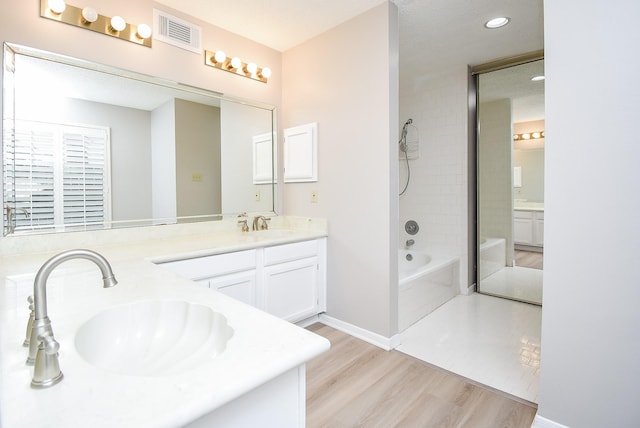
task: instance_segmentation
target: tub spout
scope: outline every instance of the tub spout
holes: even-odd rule
[[[407,249],[408,248],[409,248],[415,244],[415,240],[413,239],[408,239],[405,244]]]

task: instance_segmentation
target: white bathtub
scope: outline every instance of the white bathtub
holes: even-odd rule
[[[484,279],[496,272],[502,269],[506,266],[506,240],[503,238],[482,238],[480,246],[480,280]]]
[[[399,298],[398,325],[401,332],[452,298],[459,293],[459,261],[458,257],[448,258],[433,258],[427,254],[419,251],[399,249]],[[407,255],[411,256],[411,260],[407,260]]]

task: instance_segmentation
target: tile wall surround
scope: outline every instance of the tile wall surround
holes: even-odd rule
[[[0,256],[12,256],[31,253],[43,253],[63,250],[70,248],[89,248],[97,246],[120,244],[181,236],[200,235],[207,233],[218,234],[241,233],[237,221],[237,217],[224,220],[192,223],[124,228],[94,231],[10,236],[0,238]],[[289,216],[270,216],[270,229],[293,229],[303,231],[327,231],[327,223],[325,219]]]
[[[413,118],[413,125],[419,129],[420,149],[420,158],[410,161],[411,179],[407,192],[400,198],[400,246],[410,237],[404,230],[406,220],[415,219],[420,227],[418,234],[412,237],[416,241],[415,248],[436,255],[460,257],[460,278],[467,278],[468,262],[467,241],[468,237],[467,224],[468,207],[467,194],[468,167],[467,162],[467,118],[468,114],[467,67],[461,66],[437,75],[414,82],[412,87],[401,88],[400,105],[400,124],[404,123],[408,118]],[[400,187],[404,186],[407,172],[405,160],[400,160]],[[461,292],[467,294],[467,284],[461,284]]]

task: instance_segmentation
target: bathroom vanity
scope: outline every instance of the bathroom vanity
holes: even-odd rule
[[[516,201],[513,214],[514,230],[514,244],[532,247],[543,247],[544,243],[544,204],[536,202],[526,202]]]
[[[246,427],[256,426],[301,427],[305,421],[305,363],[330,348],[327,340],[291,323],[314,316],[325,307],[326,224],[308,219],[273,218],[274,227],[267,231],[239,232],[235,220],[87,233],[56,235],[49,239],[33,236],[6,238],[2,241],[0,263],[0,424],[8,427],[57,426],[129,427],[200,426]],[[109,366],[99,367],[80,352],[81,332],[99,315],[130,305],[150,306],[158,302],[176,302],[210,309],[224,319],[232,333],[216,355],[175,370],[143,372],[143,363],[126,373]],[[56,338],[60,344],[59,359],[64,379],[56,385],[39,391],[30,387],[33,368],[25,364],[28,349],[22,346],[29,312],[26,298],[32,293],[35,273],[44,262],[62,249],[86,247],[101,253],[110,262],[119,284],[104,290],[100,285],[100,274],[93,264],[74,260],[66,262],[52,272],[47,285],[49,315]],[[31,246],[31,250],[18,255],[11,255]]]

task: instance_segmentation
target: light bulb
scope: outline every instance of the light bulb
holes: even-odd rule
[[[271,69],[267,67],[263,67],[260,73],[261,77],[267,79],[271,77],[272,73]]]
[[[519,140],[520,136],[518,134],[514,134],[513,136],[513,140]]]
[[[86,7],[82,9],[82,16],[85,23],[92,23],[96,21],[98,17],[96,10],[90,7]]]
[[[534,81],[541,81],[545,79],[545,76],[543,75],[538,75],[531,77],[531,80]]]
[[[541,134],[539,132],[535,132],[532,134],[532,138],[536,139],[541,138]]]
[[[254,75],[255,74],[257,70],[257,66],[255,63],[251,62],[250,62],[246,65],[245,70],[246,72],[252,75]]]
[[[137,29],[137,33],[138,37],[142,39],[146,39],[150,37],[152,33],[150,26],[146,24],[140,24]]]
[[[522,137],[525,141],[526,140],[530,139],[530,134],[526,133],[524,133],[523,135],[522,133]]]
[[[241,67],[242,63],[241,59],[237,57],[233,57],[231,61],[231,67],[235,69],[237,69]]]
[[[56,14],[61,14],[65,11],[66,7],[66,4],[64,0],[49,0],[48,2],[48,6],[51,11]]]
[[[126,23],[124,19],[120,16],[115,16],[113,17],[112,17],[110,22],[111,28],[115,31],[121,31],[125,29],[126,27]]]
[[[216,51],[214,57],[214,61],[217,63],[222,64],[226,59],[226,55],[224,51]]]

